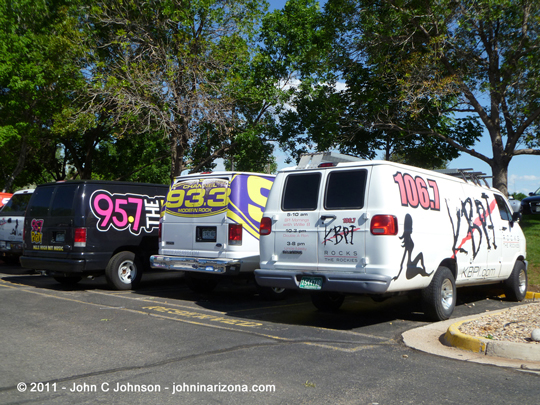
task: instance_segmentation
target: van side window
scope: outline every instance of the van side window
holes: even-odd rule
[[[500,215],[502,220],[508,221],[512,221],[512,216],[504,200],[501,196],[495,194],[495,198],[499,209]]]
[[[324,206],[326,210],[333,209],[341,210],[350,209],[359,209],[363,208],[364,204],[365,189],[367,174],[366,170],[343,171],[337,170],[330,173],[327,183],[325,202]]]
[[[304,174],[292,174],[287,177],[283,197],[282,208],[284,211],[299,210],[313,211],[317,208],[318,202],[319,186],[321,177],[320,173],[306,173]]]
[[[31,198],[32,204],[30,204],[28,215],[34,218],[43,217],[48,215],[48,210],[50,205],[51,199],[54,189],[54,187],[44,187],[40,188],[37,188],[35,192],[33,193]]]
[[[73,185],[71,186],[66,186],[58,187],[54,196],[53,202],[51,210],[51,216],[70,216],[74,215],[73,208],[74,197],[77,189],[79,185]]]

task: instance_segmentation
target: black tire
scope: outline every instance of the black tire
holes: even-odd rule
[[[522,261],[518,260],[515,264],[512,272],[510,276],[504,283],[504,290],[506,298],[512,301],[522,301],[525,297],[527,292],[528,282],[528,277],[526,267]]]
[[[439,267],[434,276],[429,286],[422,291],[422,298],[425,316],[431,321],[439,321],[449,319],[452,314],[455,307],[457,295],[455,281],[453,274],[447,267]]]
[[[339,293],[333,292],[322,292],[318,293],[312,293],[311,298],[313,305],[319,310],[325,312],[331,312],[336,311],[340,308],[344,301],[345,297],[344,295]]]
[[[120,290],[128,290],[136,288],[140,282],[143,271],[143,266],[142,262],[135,253],[128,251],[124,251],[118,253],[111,258],[106,267],[105,274],[108,285],[113,289]]]
[[[219,282],[219,280],[213,277],[205,276],[199,276],[186,273],[185,278],[186,283],[190,290],[197,293],[210,293],[215,289]]]
[[[63,285],[69,286],[73,286],[75,285],[82,280],[82,277],[78,276],[53,276],[54,280]]]
[[[290,294],[291,291],[283,288],[275,287],[265,287],[257,285],[257,289],[261,297],[266,300],[271,301],[278,301],[286,299]]]

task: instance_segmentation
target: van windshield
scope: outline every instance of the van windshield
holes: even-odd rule
[[[32,195],[30,192],[26,194],[17,194],[13,195],[6,205],[1,209],[2,215],[19,216],[24,216],[26,208],[30,199]]]

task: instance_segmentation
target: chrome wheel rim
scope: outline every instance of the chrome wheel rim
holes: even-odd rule
[[[126,260],[121,263],[118,269],[118,276],[120,281],[125,284],[131,284],[132,280],[135,276],[136,272],[136,268],[133,262],[129,260]]]
[[[449,310],[452,307],[454,299],[454,291],[453,286],[451,280],[447,279],[445,279],[442,284],[441,289],[441,302],[442,306],[445,310]]]

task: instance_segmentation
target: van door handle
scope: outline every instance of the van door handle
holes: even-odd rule
[[[506,231],[507,229],[507,227],[502,227],[502,231]]]
[[[321,218],[322,221],[325,221],[327,219],[336,219],[336,216],[334,215],[322,215]]]

